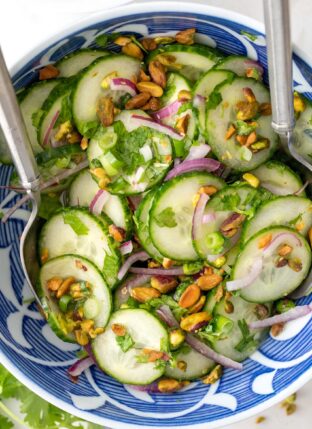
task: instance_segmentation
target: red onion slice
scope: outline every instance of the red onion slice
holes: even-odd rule
[[[234,291],[242,289],[252,285],[252,284],[259,276],[262,270],[263,266],[263,261],[261,257],[254,259],[252,266],[251,266],[248,274],[244,277],[231,281],[226,282],[226,287],[229,292]]]
[[[172,169],[168,174],[165,179],[165,181],[169,180],[182,174],[192,171],[202,171],[215,172],[221,168],[222,164],[218,161],[211,158],[204,158],[202,159],[198,159],[185,161],[180,164]]]
[[[104,206],[108,200],[110,195],[106,190],[100,189],[99,189],[94,197],[91,202],[89,208],[91,213],[92,213],[96,215],[102,214],[101,213]]]
[[[140,392],[153,393],[161,393],[158,387],[158,383],[157,382],[153,382],[153,383],[145,385],[132,385],[126,384],[123,386],[128,387]]]
[[[194,95],[193,104],[195,108],[199,108],[204,106],[206,101],[206,97],[203,96],[199,94]]]
[[[149,275],[153,276],[157,275],[170,276],[177,276],[182,275],[184,274],[183,267],[172,268],[168,269],[156,268],[150,268],[130,267],[129,272],[137,274]]]
[[[132,265],[133,264],[138,261],[145,261],[151,257],[144,251],[142,251],[133,254],[126,260],[120,269],[117,276],[118,280],[121,280],[126,274],[129,270]]]
[[[179,109],[183,103],[182,101],[177,100],[172,103],[168,105],[153,113],[152,115],[155,120],[160,121],[165,118],[169,117],[177,113]]]
[[[161,305],[156,311],[156,312],[161,319],[163,321],[171,328],[177,328],[180,326],[179,325],[172,312],[168,305]]]
[[[208,213],[203,215],[202,222],[204,224],[211,223],[209,222],[214,222],[216,219],[216,213],[214,212],[210,212]]]
[[[263,253],[266,254],[273,248],[275,249],[280,245],[285,243],[285,240],[290,237],[295,240],[298,246],[300,247],[303,245],[302,244],[299,238],[294,234],[290,232],[284,232],[286,233],[281,233],[276,235],[270,243],[269,242],[265,248],[264,246]]]
[[[167,125],[161,124],[152,119],[153,118],[146,117],[139,115],[134,114],[131,117],[132,122],[139,126],[145,126],[160,132],[167,135],[172,138],[176,139],[177,140],[181,140],[185,137],[177,133],[175,129]]]
[[[311,184],[311,180],[307,180],[297,191],[292,194],[295,195],[299,195],[305,190],[307,186]]]
[[[276,315],[272,317],[252,322],[249,323],[249,329],[257,329],[269,327],[275,324],[281,323],[285,323],[302,317],[312,312],[312,303],[307,305],[297,306],[284,313]]]
[[[50,135],[52,131],[59,116],[60,112],[61,111],[57,111],[53,116],[50,123],[44,136],[43,142],[43,146],[45,146],[47,145],[49,141]]]
[[[211,348],[206,344],[201,341],[192,334],[187,334],[185,339],[186,343],[190,345],[196,351],[206,357],[216,362],[225,367],[226,367],[238,370],[243,370],[243,365],[231,359],[217,353]]]
[[[131,95],[134,96],[138,93],[136,86],[131,80],[124,78],[112,78],[110,81],[110,89],[113,90],[118,90],[125,91]]]
[[[124,242],[119,248],[121,254],[123,255],[130,254],[133,250],[133,243],[130,239],[129,241]]]
[[[142,196],[140,195],[137,195],[133,196],[129,196],[128,199],[129,204],[131,209],[134,211],[136,210],[142,200]]]
[[[211,149],[209,145],[207,144],[202,144],[195,146],[191,146],[189,153],[185,159],[185,161],[197,159],[201,159],[205,157],[209,153]]]
[[[81,375],[85,370],[89,368],[96,363],[93,357],[89,356],[79,360],[72,365],[68,370],[68,374],[73,377],[77,377]]]
[[[202,226],[204,213],[206,205],[209,199],[209,198],[208,194],[202,193],[195,207],[195,208],[192,221],[192,236],[193,240],[196,240],[200,238],[202,231]]]

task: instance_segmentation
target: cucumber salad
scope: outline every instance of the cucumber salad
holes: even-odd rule
[[[155,393],[173,392],[184,388],[194,378],[211,385],[221,377],[223,368],[243,369],[242,362],[256,350],[271,327],[271,335],[276,336],[282,331],[284,323],[310,313],[312,305],[297,305],[295,299],[309,295],[311,288],[312,202],[308,195],[309,187],[297,164],[284,153],[271,126],[270,90],[263,81],[263,68],[259,63],[242,56],[225,56],[221,51],[196,43],[196,29],[186,29],[173,36],[138,39],[129,34],[113,34],[98,36],[94,49],[81,49],[39,70],[39,80],[17,94],[29,136],[43,179],[40,215],[45,221],[38,240],[38,256],[41,266],[37,286],[45,317],[53,330],[62,340],[83,346],[79,361],[69,369],[70,376],[76,377],[93,364],[122,383]],[[302,153],[308,160],[312,155],[312,108],[309,101],[295,93],[296,133]],[[12,188],[19,190],[18,177],[13,173],[11,179]],[[8,162],[7,155],[3,153],[2,162]]]

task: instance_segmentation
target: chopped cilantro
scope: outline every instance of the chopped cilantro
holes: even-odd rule
[[[302,222],[302,219],[303,213],[298,214],[295,218],[291,219],[293,220],[288,221],[288,225],[293,226],[293,227],[298,223]]]
[[[234,347],[237,351],[242,353],[258,346],[258,341],[254,339],[254,335],[251,335],[250,332],[249,328],[245,320],[243,319],[238,321],[238,325],[240,329],[242,334],[242,338],[240,342]]]
[[[116,336],[115,338],[117,343],[121,349],[124,353],[133,348],[133,347],[135,343],[129,333],[127,333],[123,336]]]
[[[234,122],[234,125],[237,131],[237,134],[242,135],[248,135],[257,128],[258,125],[257,124],[253,125],[249,124],[246,122],[242,120],[238,120]]]
[[[258,37],[257,35],[251,33],[244,30],[241,30],[241,34],[247,37],[248,39],[252,41],[256,41]]]
[[[206,104],[206,108],[207,110],[211,109],[215,109],[222,101],[222,97],[220,93],[216,91],[213,91],[210,95],[208,100]]]
[[[95,40],[96,44],[100,47],[102,48],[107,47],[108,44],[112,42],[118,37],[120,36],[120,33],[113,33],[111,34],[102,34],[96,37]]]
[[[159,227],[166,227],[170,228],[178,226],[175,218],[175,214],[172,208],[173,207],[168,207],[163,210],[156,216],[155,215],[155,220]]]
[[[163,359],[157,359],[155,362],[154,369],[157,370],[161,370],[165,368],[167,364],[167,363],[168,362]]]
[[[72,121],[72,112],[71,97],[71,93],[69,93],[62,98],[61,105],[61,109],[58,117],[55,123],[53,128],[55,128],[64,123],[67,121]]]
[[[190,275],[198,273],[203,267],[204,265],[205,264],[201,261],[194,261],[196,262],[192,262],[183,264],[183,271],[185,275]]]
[[[105,276],[108,280],[110,279],[114,280],[119,269],[119,261],[118,257],[114,254],[110,255],[106,254],[104,262],[103,272]]]
[[[80,126],[80,130],[82,135],[88,138],[92,138],[97,131],[99,126],[99,122],[96,120],[92,120],[94,121],[83,122]]]
[[[137,356],[136,354],[136,359],[137,363],[148,363],[148,360],[149,358],[147,354],[138,354]]]
[[[78,236],[84,235],[88,235],[89,229],[74,212],[69,211],[63,213],[63,217],[64,223],[69,225]]]
[[[38,128],[40,124],[41,119],[44,113],[45,113],[44,110],[40,109],[36,111],[32,114],[32,125],[36,128]]]
[[[192,102],[185,102],[187,103],[183,103],[178,110],[177,114],[179,115],[184,112],[188,110],[192,110],[193,106]]]

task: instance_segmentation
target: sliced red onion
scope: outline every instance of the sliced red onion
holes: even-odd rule
[[[145,385],[131,385],[125,384],[124,386],[131,388],[137,391],[151,393],[161,393],[158,387],[158,383],[156,381],[152,383]]]
[[[216,219],[216,213],[214,212],[208,212],[208,213],[203,215],[202,222],[204,224],[211,223],[209,222],[214,222]]]
[[[226,283],[226,287],[229,292],[234,291],[242,289],[247,287],[251,285],[259,276],[262,270],[263,266],[263,261],[261,257],[259,257],[254,260],[252,265],[249,270],[248,274],[244,277],[235,280],[229,281]]]
[[[155,120],[160,121],[165,118],[172,116],[176,114],[183,103],[182,101],[177,100],[153,113],[152,115]]]
[[[292,194],[295,195],[299,195],[305,190],[307,186],[311,184],[311,181],[309,180],[307,180],[297,191]]]
[[[97,215],[101,214],[102,210],[104,206],[108,200],[110,195],[106,190],[100,189],[99,189],[94,197],[91,202],[89,208],[91,213],[95,214],[93,215]]]
[[[63,140],[65,139],[60,140],[56,140],[53,135],[50,138],[50,144],[52,148],[58,148],[66,145],[67,143],[67,142]]]
[[[262,65],[258,62],[254,60],[248,59],[244,61],[244,65],[246,66],[246,69],[250,68],[254,68],[258,70],[261,75],[263,75],[264,70],[262,66]]]
[[[136,86],[131,80],[124,78],[112,78],[110,81],[110,89],[113,90],[118,90],[125,91],[131,95],[134,96],[138,93]]]
[[[131,277],[125,282],[124,286],[126,286],[129,292],[135,287],[138,287],[143,285],[149,282],[151,277],[151,275],[138,275]]]
[[[144,145],[144,146],[139,149],[140,154],[142,155],[145,161],[146,162],[150,161],[153,157],[153,153],[151,147],[147,144]]]
[[[179,325],[172,312],[168,305],[161,305],[156,311],[156,312],[163,322],[164,322],[171,328],[177,328],[180,326]]]
[[[51,133],[59,116],[60,112],[61,111],[57,111],[53,116],[50,123],[44,136],[43,142],[43,146],[45,146],[48,144]]]
[[[129,241],[124,242],[119,248],[121,254],[123,255],[130,254],[133,250],[133,243],[130,239]]]
[[[218,161],[211,158],[204,158],[202,159],[198,159],[185,161],[180,164],[172,169],[168,174],[165,179],[165,181],[169,180],[184,173],[192,171],[201,171],[216,172],[223,165]]]
[[[140,203],[142,199],[142,196],[140,195],[137,195],[133,196],[129,196],[128,199],[130,205],[133,211],[136,210]]]
[[[124,281],[121,285],[119,285],[115,292],[116,303],[117,302],[119,306],[127,301],[130,296],[131,289],[144,285],[149,282],[151,276],[147,276],[138,275],[134,276],[131,276]]]
[[[77,377],[81,375],[85,370],[89,368],[96,363],[95,362],[93,358],[94,357],[89,356],[79,360],[72,365],[68,370],[68,374],[73,377]]]
[[[194,107],[197,108],[204,106],[204,105],[206,101],[206,97],[203,96],[199,94],[197,94],[194,96],[193,103]]]
[[[211,149],[209,145],[207,144],[199,144],[201,145],[191,146],[189,153],[185,159],[185,161],[205,158],[208,153],[209,153]]]
[[[312,303],[307,305],[297,306],[281,314],[276,315],[272,317],[256,321],[250,322],[249,325],[250,329],[257,329],[269,327],[275,324],[284,323],[300,318],[312,312]]]
[[[185,339],[186,343],[190,345],[196,351],[204,356],[225,367],[226,367],[238,370],[243,370],[243,365],[235,361],[215,352],[215,351],[206,344],[201,341],[195,336],[191,334],[187,334]]]
[[[301,285],[294,291],[290,294],[290,298],[294,299],[298,299],[309,295],[312,291],[312,269],[311,269],[308,275]]]
[[[181,140],[185,137],[177,133],[175,129],[167,125],[161,124],[152,119],[153,118],[146,117],[139,115],[134,114],[131,117],[132,122],[137,124],[139,126],[145,126],[160,132],[167,135],[172,138],[173,138],[177,140]]]
[[[266,245],[263,250],[263,253],[266,254],[271,250],[274,245],[274,249],[278,247],[280,244],[284,244],[286,239],[292,237],[290,238],[295,239],[296,242],[299,247],[303,246],[299,238],[294,234],[290,232],[284,232],[286,233],[281,233],[275,236],[271,242]]]
[[[168,269],[156,268],[150,268],[130,267],[129,272],[137,274],[149,275],[153,276],[157,275],[170,276],[177,276],[182,275],[184,274],[183,267],[172,268]]]
[[[181,164],[182,161],[181,158],[175,158],[174,161],[174,167],[175,167],[180,164]]]
[[[197,240],[197,239],[201,238],[203,218],[206,205],[209,199],[208,195],[204,193],[202,193],[195,207],[195,208],[192,221],[192,236],[193,240]]]
[[[121,280],[126,274],[129,270],[132,265],[133,264],[138,261],[145,261],[151,257],[144,251],[140,251],[131,255],[124,263],[120,269],[117,276],[118,280]]]

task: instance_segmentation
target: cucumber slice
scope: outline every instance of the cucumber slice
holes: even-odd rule
[[[52,90],[58,85],[59,81],[57,80],[49,80],[35,83],[28,88],[22,93],[22,97],[20,103],[20,107],[25,124],[28,136],[33,150],[35,155],[42,151],[42,146],[38,143],[37,134],[37,129],[34,123],[35,115],[41,108],[44,102],[48,97]]]
[[[116,283],[120,262],[119,253],[115,248],[112,240],[102,222],[88,212],[88,210],[81,208],[66,208],[53,215],[50,219],[44,226],[40,234],[39,243],[39,249],[40,255],[47,254],[49,259],[62,255],[70,253],[81,254],[95,264],[103,274],[110,287],[113,287]]]
[[[260,205],[254,217],[247,222],[244,228],[242,236],[243,243],[248,240],[262,229],[271,226],[277,225],[286,226],[297,229],[302,235],[306,236],[309,230],[312,226],[312,202],[308,198],[292,196],[280,196],[271,201],[268,201]]]
[[[179,380],[193,380],[201,377],[205,375],[211,371],[215,365],[215,362],[207,358],[193,349],[189,347],[187,350],[183,350],[183,346],[182,349],[176,356],[176,360],[185,362],[187,366],[185,372],[177,367],[173,368],[168,365],[166,368],[165,375],[166,377],[173,378]]]
[[[100,127],[91,140],[87,151],[92,173],[92,168],[100,166],[104,168],[111,181],[107,186],[107,189],[114,194],[121,194],[128,195],[137,194],[146,191],[160,181],[166,173],[172,161],[172,150],[170,138],[164,134],[146,127],[138,127],[129,133],[122,122],[119,120],[111,126],[106,128]],[[132,111],[128,111],[123,114],[126,124],[131,122]],[[143,147],[148,149],[152,157],[149,159],[145,159],[142,151]]]
[[[211,248],[211,243],[207,241],[207,237],[211,234],[220,234],[220,228],[224,221],[229,218],[232,214],[236,213],[245,215],[247,218],[253,215],[256,208],[262,201],[267,199],[269,196],[266,191],[262,192],[246,184],[242,183],[242,184],[231,185],[223,188],[213,196],[206,206],[204,215],[211,216],[211,221],[202,224],[198,239],[193,240],[194,247],[200,258],[206,259],[209,255],[225,253],[230,248],[233,246],[232,240],[236,241],[238,236],[240,235],[241,228],[239,228],[237,233],[233,236],[233,240],[220,237],[224,242],[221,247],[217,246],[219,248]]]
[[[212,314],[216,305],[218,302],[216,298],[217,288],[214,288],[207,293],[205,305],[204,304],[203,311],[209,312],[207,313]]]
[[[306,276],[310,268],[311,262],[311,250],[307,242],[302,235],[298,234],[295,230],[285,227],[276,226],[267,228],[261,230],[247,242],[241,251],[232,270],[231,276],[232,280],[244,278],[250,271],[254,261],[261,258],[263,263],[261,272],[257,279],[249,286],[240,290],[240,296],[248,301],[253,302],[263,303],[276,300],[286,296],[299,286]],[[301,269],[296,271],[288,265],[277,268],[275,265],[279,258],[278,253],[278,248],[283,244],[287,244],[293,248],[288,258],[291,261],[296,261],[301,265]],[[264,252],[263,248],[259,248],[260,241],[270,234],[272,238],[270,247]]]
[[[159,55],[163,57],[167,56],[172,64],[167,66],[168,70],[176,70],[191,81],[194,82],[200,77],[202,73],[210,69],[222,58],[222,54],[218,51],[212,48],[202,45],[195,44],[190,46],[186,45],[173,44],[164,46],[151,52],[147,59],[148,64],[151,60],[156,60]]]
[[[191,91],[191,84],[189,80],[184,76],[177,72],[169,72],[167,78],[167,84],[163,95],[160,99],[161,105],[163,107],[168,105],[172,103],[177,100],[179,95],[180,91],[184,90]]]
[[[51,138],[59,124],[60,119],[61,117],[61,122],[71,121],[71,93],[73,88],[74,80],[72,79],[62,79],[58,85],[54,88],[52,90],[40,109],[41,114],[37,131],[37,139],[40,145],[45,148],[51,146]],[[50,133],[50,136],[47,141],[48,130],[54,122],[55,123]],[[55,121],[55,116],[58,119]]]
[[[233,313],[230,314],[225,311],[225,306],[226,300],[224,299],[217,303],[215,307],[214,315],[217,316],[217,315],[225,317],[229,319],[233,322],[233,327],[226,338],[215,341],[212,345],[215,351],[223,355],[236,361],[242,361],[252,354],[259,346],[259,344],[263,339],[267,331],[267,329],[250,330],[250,334],[254,336],[255,343],[247,342],[244,346],[241,342],[243,338],[242,332],[237,321],[245,321],[247,324],[258,319],[256,311],[257,304],[247,302],[238,296],[232,296],[229,300],[233,305],[234,309]],[[265,303],[270,315],[272,306],[273,305]],[[235,349],[240,344],[241,347],[238,347],[241,351]]]
[[[143,199],[140,203],[135,213],[136,232],[138,236],[140,243],[142,246],[152,258],[162,263],[163,257],[159,251],[157,250],[152,241],[149,232],[149,216],[150,212],[157,189],[153,189],[147,193]]]
[[[64,341],[75,342],[73,333],[68,332],[63,314],[60,310],[55,298],[51,295],[51,291],[47,287],[47,281],[54,277],[58,277],[67,278],[72,276],[78,281],[84,281],[89,282],[92,288],[92,294],[89,299],[97,303],[98,309],[97,313],[90,317],[94,320],[95,327],[105,327],[109,319],[112,308],[112,301],[110,291],[100,272],[92,262],[78,255],[65,255],[51,259],[41,268],[37,287],[37,291],[44,310],[47,315],[47,321],[55,333]]]
[[[100,57],[108,56],[110,52],[90,49],[80,49],[64,57],[57,62],[54,66],[60,71],[59,77],[70,77],[76,74],[91,64],[95,60]]]
[[[154,198],[150,214],[149,226],[151,239],[153,243],[160,253],[169,258],[176,261],[193,261],[199,259],[192,245],[192,223],[194,208],[193,200],[201,186],[211,185],[219,189],[224,186],[223,180],[206,172],[192,172],[184,174],[164,183],[157,192]]]
[[[123,91],[113,91],[101,88],[101,83],[105,77],[115,72],[121,77],[129,79],[133,79],[133,77],[138,75],[140,67],[140,61],[134,58],[119,54],[117,55],[109,55],[103,58],[99,58],[95,61],[82,72],[79,78],[73,94],[73,114],[76,126],[81,134],[85,136],[89,132],[96,129],[99,122],[96,113],[97,102],[100,97],[107,96],[112,97],[114,101],[118,101],[121,96],[126,93]]]
[[[159,320],[145,310],[141,309],[127,309],[114,312],[104,333],[96,337],[92,344],[93,353],[100,368],[108,374],[123,383],[140,385],[149,384],[161,376],[165,370],[165,366],[156,366],[155,362],[139,363],[138,358],[144,348],[160,351],[167,351],[168,347],[168,334],[166,330]],[[113,324],[119,324],[124,326],[134,342],[134,346],[124,353],[116,342],[116,336],[111,329]]]
[[[206,128],[209,144],[219,160],[231,168],[238,171],[245,171],[256,168],[256,167],[269,159],[276,148],[278,141],[278,137],[273,131],[271,125],[271,116],[262,116],[256,119],[258,126],[256,130],[258,135],[269,140],[269,147],[254,153],[245,147],[241,147],[236,141],[234,136],[227,140],[225,138],[229,125],[236,121],[236,114],[235,107],[238,102],[244,100],[242,89],[246,87],[251,89],[255,95],[258,103],[270,103],[270,97],[268,89],[261,83],[253,79],[237,77],[230,83],[226,82],[215,88],[208,101],[211,107],[207,107]],[[245,155],[248,150],[248,157]]]
[[[93,199],[99,190],[100,189],[88,169],[80,172],[73,181],[69,190],[68,201],[70,206],[89,207]],[[131,234],[133,225],[131,212],[126,198],[118,195],[109,195],[108,201],[104,205],[102,212],[108,216],[116,226],[123,228],[127,233],[127,238],[129,238]]]
[[[260,166],[256,169],[250,172],[254,175],[260,180],[260,185],[271,192],[276,195],[288,195],[293,194],[299,190],[303,185],[303,184],[298,174],[294,172],[291,168],[279,161],[271,160],[266,163]],[[307,194],[303,191],[298,195],[303,196]]]
[[[208,100],[209,96],[213,91],[216,86],[225,81],[229,81],[233,80],[234,75],[231,71],[219,70],[212,69],[203,75],[196,83],[193,89],[193,95],[199,95],[204,97]],[[200,130],[205,134],[206,128],[206,107],[204,103],[197,107],[198,111],[198,118]]]
[[[296,146],[295,148],[297,152],[305,158],[308,162],[312,163],[312,126],[311,122],[312,114],[312,105],[311,101],[307,99],[300,95],[304,102],[306,107],[304,111],[300,113],[295,125],[294,132],[296,142]]]
[[[242,77],[246,77],[246,71],[255,67],[253,65],[254,61],[249,59],[248,57],[235,55],[226,57],[219,62],[214,68],[218,70],[228,70],[233,72],[237,75]],[[261,79],[261,74],[260,77]]]

